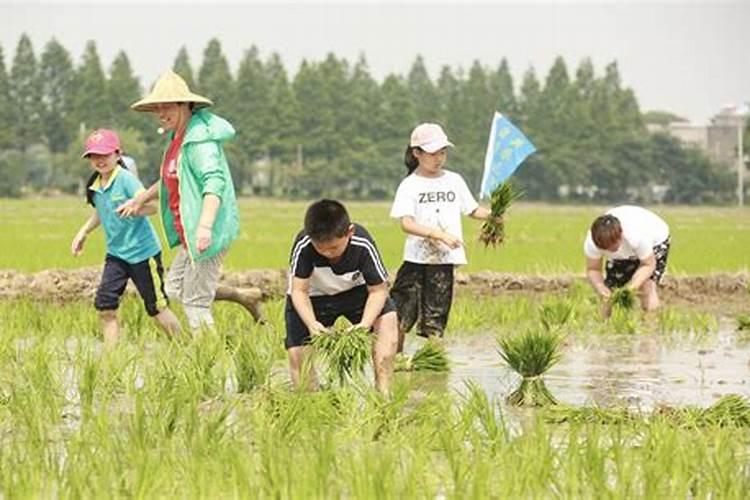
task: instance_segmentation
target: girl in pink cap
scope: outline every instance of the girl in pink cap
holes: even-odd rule
[[[390,213],[391,217],[399,219],[402,229],[407,235],[404,250],[404,259],[391,290],[391,296],[396,304],[399,321],[399,340],[398,351],[402,352],[405,334],[419,321],[417,333],[424,337],[442,337],[447,323],[452,301],[453,279],[455,266],[467,263],[462,234],[461,215],[467,215],[485,221],[492,213],[478,204],[460,174],[442,168],[446,161],[448,148],[453,146],[440,125],[432,123],[422,123],[414,129],[405,153],[405,163],[408,173],[398,187]]]
[[[85,141],[85,150],[82,156],[90,162],[93,173],[87,184],[86,193],[87,202],[95,208],[94,212],[79,230],[71,244],[71,251],[75,257],[81,254],[88,234],[100,225],[104,228],[107,251],[104,267],[94,302],[102,324],[105,343],[110,346],[119,339],[119,326],[117,315],[120,299],[125,290],[128,280],[132,280],[143,300],[146,311],[169,335],[180,332],[180,323],[167,306],[167,298],[164,291],[160,244],[153,227],[146,217],[157,212],[154,204],[143,205],[132,217],[121,217],[116,209],[145,189],[137,177],[126,169],[122,160],[120,142],[116,133],[110,130],[100,129],[92,133]],[[160,287],[154,283],[154,276],[158,277]]]

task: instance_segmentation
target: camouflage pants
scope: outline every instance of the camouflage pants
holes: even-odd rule
[[[404,262],[398,271],[395,281],[391,289],[390,294],[396,305],[400,329],[405,332],[409,331],[419,319],[417,334],[424,337],[435,336],[442,337],[447,323],[452,303],[454,264],[420,264],[409,262]]]
[[[606,261],[606,276],[604,282],[607,287],[611,289],[625,286],[630,281],[640,265],[640,260],[636,259],[615,259]],[[658,285],[660,282],[666,270],[667,262],[670,246],[670,241],[669,238],[654,247],[654,253],[656,260],[656,267],[650,278]]]

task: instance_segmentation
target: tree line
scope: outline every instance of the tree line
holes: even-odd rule
[[[539,149],[514,176],[527,199],[549,201],[675,203],[726,202],[734,197],[734,176],[726,166],[713,164],[700,151],[684,146],[668,135],[648,133],[634,92],[623,85],[616,61],[609,63],[600,74],[589,59],[582,60],[573,73],[559,56],[542,79],[531,66],[517,85],[504,58],[494,68],[475,62],[467,69],[444,66],[435,79],[429,75],[422,57],[418,56],[406,75],[390,74],[380,82],[371,75],[364,54],[353,63],[329,53],[322,61],[304,60],[291,77],[277,52],[263,58],[256,46],[246,50],[235,72],[231,69],[218,38],[206,45],[201,63],[196,72],[185,48],[180,49],[172,65],[194,91],[213,99],[215,112],[232,121],[239,135],[226,147],[238,191],[247,194],[308,198],[326,196],[354,199],[390,199],[404,174],[403,155],[411,129],[421,121],[441,122],[456,147],[450,154],[448,167],[461,173],[474,190],[478,191],[491,118],[496,109],[510,118]],[[147,183],[156,177],[166,138],[155,133],[158,124],[151,115],[129,111],[129,105],[143,96],[145,89],[122,50],[105,71],[94,41],[89,41],[78,64],[56,39],[49,40],[38,57],[28,36],[22,34],[8,67],[0,46],[0,197],[49,191],[80,192],[89,168],[80,158],[82,140],[93,128],[113,128],[120,133],[126,152],[137,159],[141,175]]]

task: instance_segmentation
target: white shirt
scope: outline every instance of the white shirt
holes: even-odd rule
[[[397,190],[390,214],[391,217],[400,219],[411,215],[418,224],[444,231],[463,241],[461,215],[469,215],[479,206],[463,178],[455,172],[444,170],[439,177],[425,177],[412,173],[401,182]],[[404,260],[415,263],[428,264],[466,264],[467,262],[463,245],[453,250],[445,245],[428,239],[409,234],[406,239],[404,250]]]
[[[587,234],[584,245],[584,252],[586,256],[593,259],[605,257],[611,260],[637,259],[642,260],[653,254],[653,248],[669,238],[669,227],[665,221],[649,210],[636,206],[623,205],[612,209],[605,213],[615,217],[619,220],[622,228],[622,242],[618,249],[613,252],[600,249],[594,244],[590,229]]]

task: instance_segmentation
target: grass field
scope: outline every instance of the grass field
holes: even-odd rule
[[[464,218],[464,235],[467,245],[469,264],[461,270],[468,272],[484,270],[539,274],[580,273],[583,267],[582,242],[588,226],[606,208],[593,206],[559,206],[519,203],[511,208],[507,219],[508,237],[505,245],[497,249],[485,249],[477,241],[479,222]],[[0,268],[31,272],[52,268],[71,268],[102,264],[104,255],[104,242],[101,228],[90,236],[84,255],[76,259],[69,254],[70,241],[91,210],[82,200],[71,198],[0,200],[0,226],[3,230],[3,250],[0,254]],[[671,226],[673,244],[670,260],[670,272],[692,274],[746,271],[750,266],[750,208],[655,207],[655,211],[664,217]],[[287,267],[290,244],[301,225],[307,203],[252,198],[240,200],[242,230],[239,240],[233,245],[226,262],[226,270]],[[364,225],[375,237],[387,267],[394,270],[400,265],[404,238],[396,220],[388,218],[389,202],[347,202],[352,218]],[[161,234],[159,222],[154,218],[157,231]],[[171,252],[166,252],[167,263],[171,258]]]

